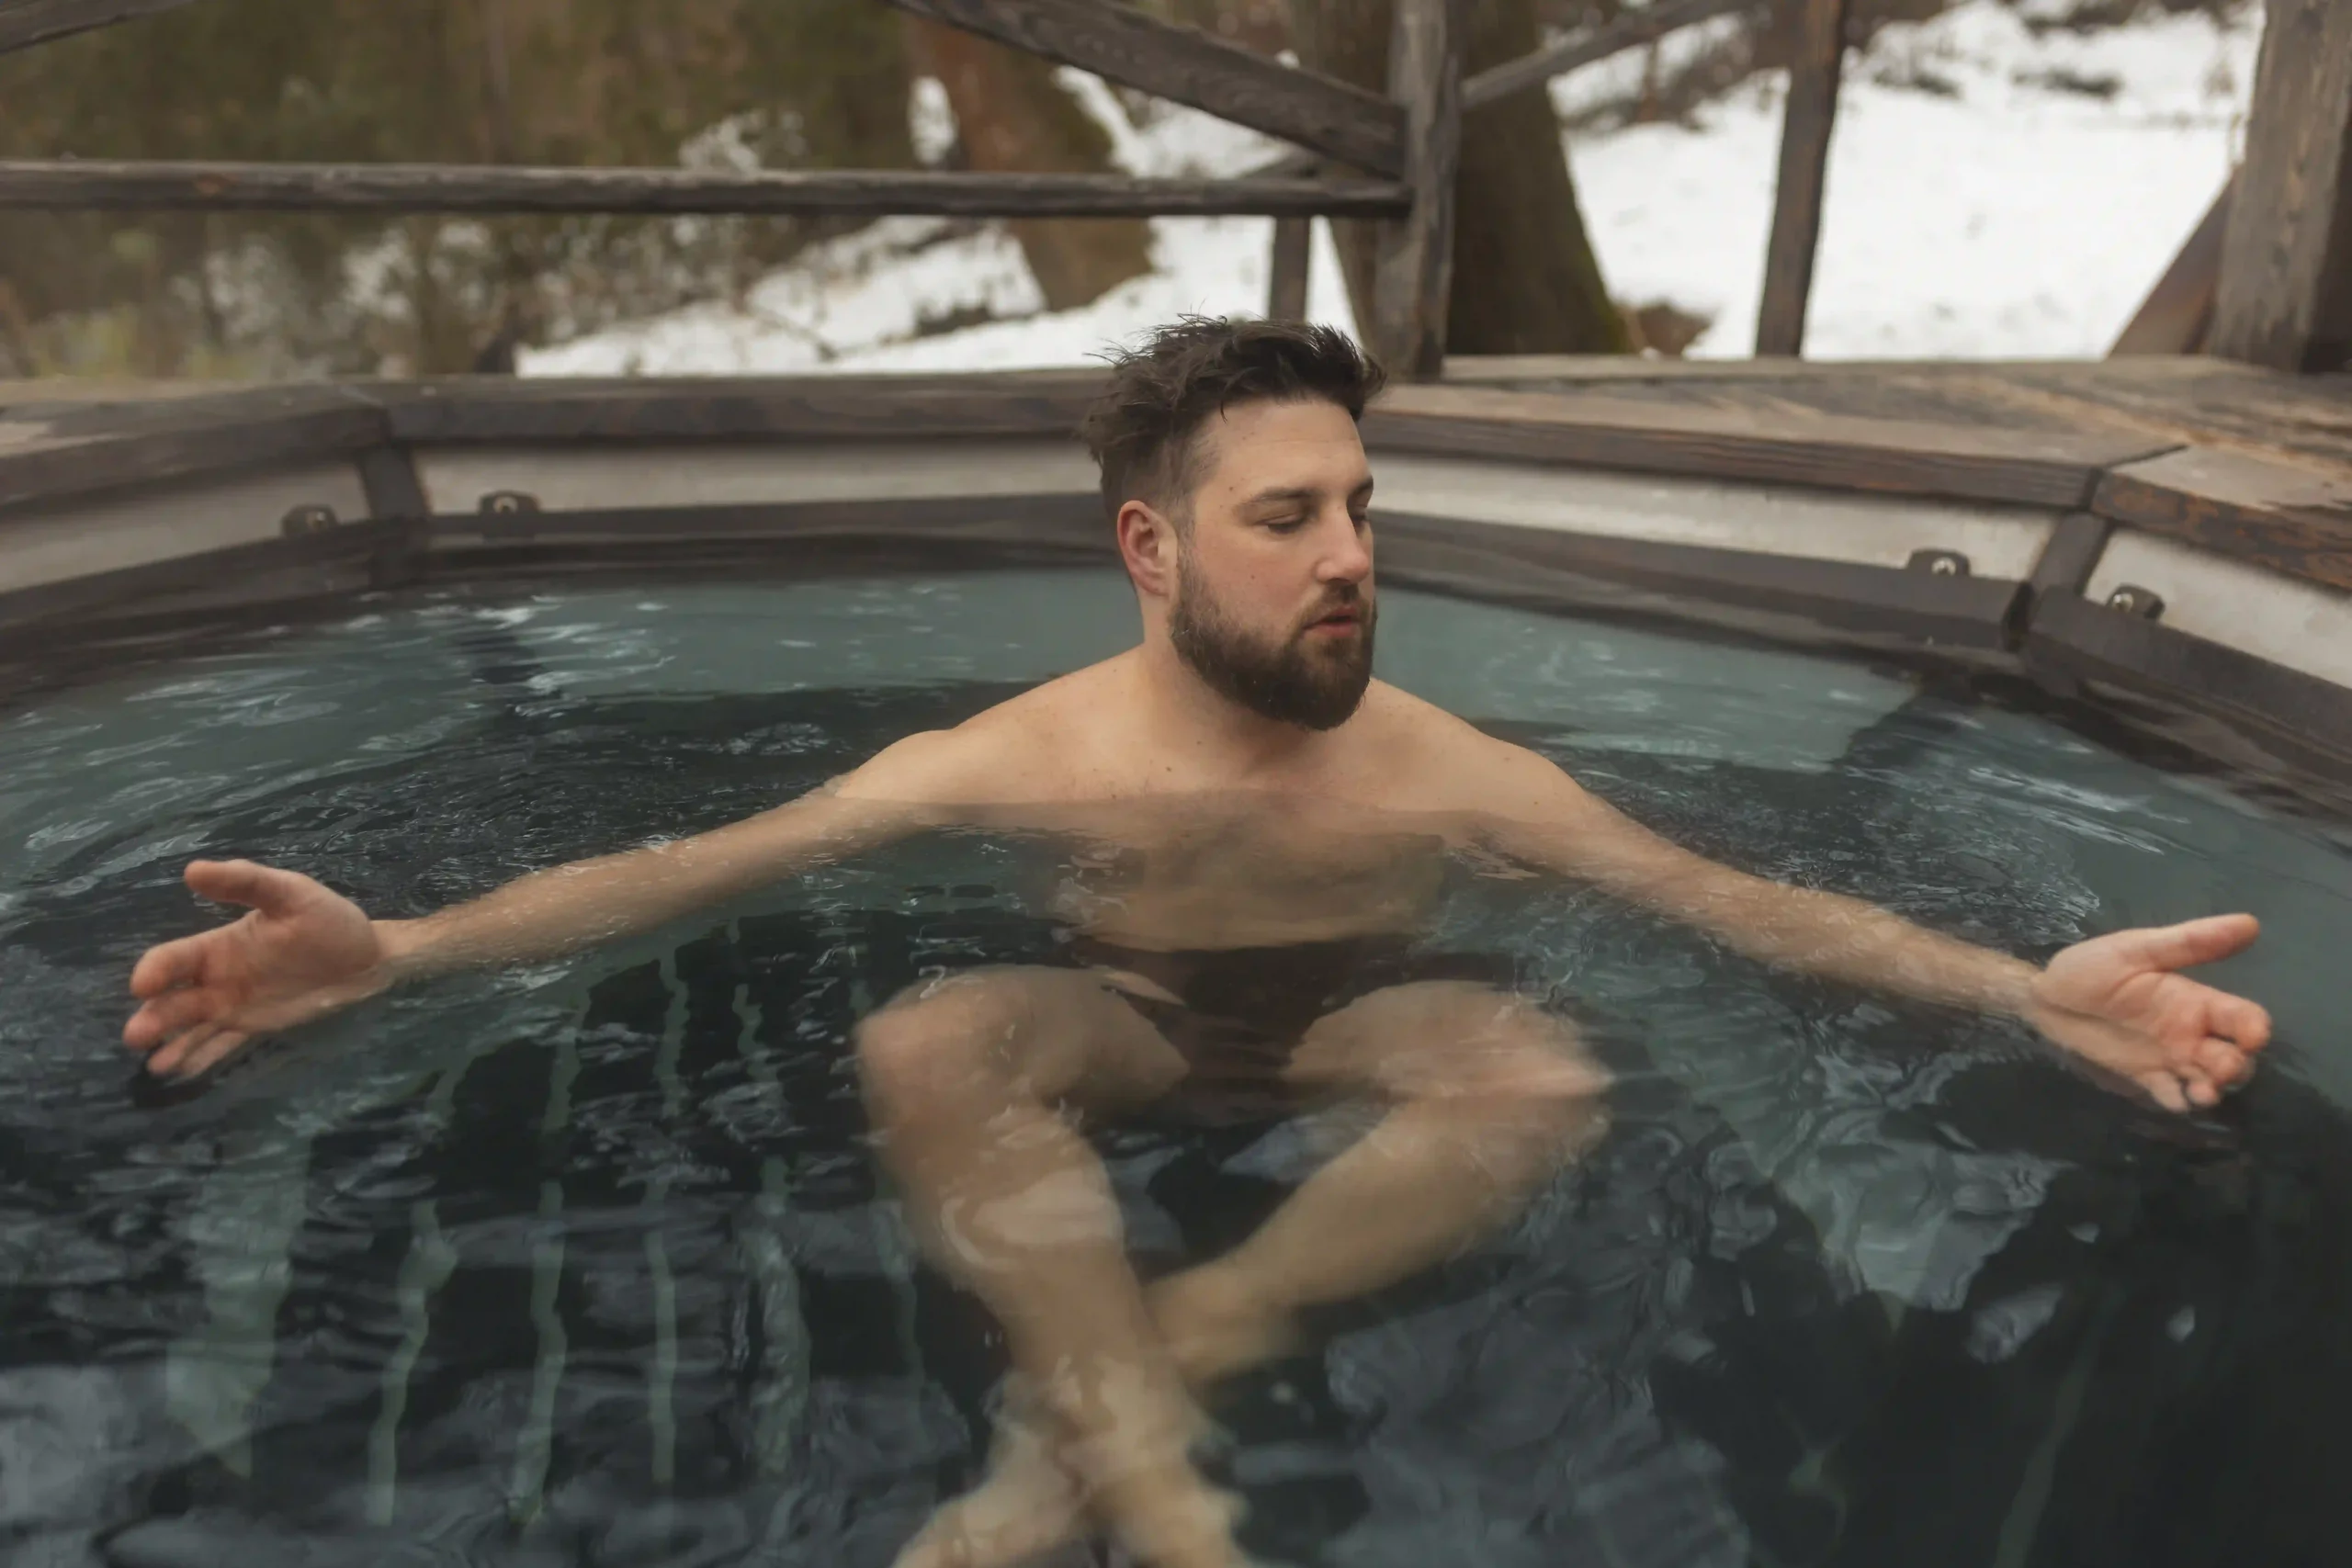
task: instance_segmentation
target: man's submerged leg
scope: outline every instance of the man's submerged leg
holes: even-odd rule
[[[1017,1561],[1074,1533],[1089,1506],[1153,1568],[1217,1568],[1238,1562],[1228,1501],[1198,1476],[1187,1451],[1203,1427],[1177,1366],[1159,1339],[1127,1257],[1116,1201],[1099,1158],[1056,1108],[1066,1100],[1104,1110],[1153,1100],[1182,1076],[1183,1063],[1155,1031],[1098,980],[1070,970],[996,970],[960,976],[894,1000],[861,1027],[857,1050],[885,1162],[901,1188],[916,1234],[942,1267],[981,1297],[1003,1326],[1030,1416],[1014,1415],[996,1443],[990,1481],[936,1517],[901,1558],[902,1568],[973,1568]]]
[[[1197,1389],[1283,1350],[1299,1309],[1361,1297],[1447,1258],[1516,1214],[1528,1198],[1604,1131],[1606,1073],[1586,1055],[1572,1027],[1523,999],[1477,984],[1433,980],[1379,990],[1322,1019],[1306,1032],[1285,1077],[1305,1089],[1363,1094],[1387,1109],[1377,1123],[1306,1182],[1250,1239],[1227,1256],[1159,1281],[1148,1297],[1155,1320],[1188,1382]]]

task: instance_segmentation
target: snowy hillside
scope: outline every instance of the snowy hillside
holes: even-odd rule
[[[1926,24],[1891,28],[1846,68],[1806,349],[1815,357],[2092,357],[2103,352],[2221,186],[2241,142],[2258,39],[2258,9],[2225,25],[2200,15],[2157,15],[2132,26],[2081,35],[2030,25],[2036,9],[1979,0]],[[526,374],[713,373],[1064,366],[1182,311],[1254,312],[1264,306],[1271,224],[1260,219],[1159,220],[1156,270],[1080,310],[1044,315],[1018,250],[999,229],[894,219],[762,282],[742,308],[701,306],[526,355]],[[1692,354],[1739,356],[1750,351],[1779,139],[1781,77],[1759,77],[1686,126],[1655,124],[1570,138],[1569,151],[1588,222],[1612,293],[1635,304],[1662,299],[1715,320]],[[1281,150],[1255,135],[1188,111],[1165,108],[1138,128],[1101,84],[1072,74],[1135,174],[1235,174]],[[1644,69],[1638,53],[1554,84],[1564,111],[1589,103]],[[1309,310],[1317,319],[1352,325],[1325,229],[1319,224]]]

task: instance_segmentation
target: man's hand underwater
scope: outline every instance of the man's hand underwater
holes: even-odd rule
[[[150,949],[133,968],[130,990],[143,1002],[123,1029],[126,1045],[147,1054],[148,1070],[160,1076],[193,1076],[216,1065],[254,1035],[298,1026],[389,985],[389,954],[379,928],[357,906],[304,875],[244,861],[190,863],[184,878],[193,892],[215,901],[246,906],[249,911],[235,922]]]
[[[2171,1111],[2211,1106],[2253,1072],[2254,1055],[2269,1041],[2271,1018],[2260,1005],[2184,976],[2176,971],[2231,956],[2251,945],[2260,928],[2253,915],[2229,913],[2166,927],[2122,931],[2077,943],[2057,953],[2035,980],[2024,1016],[2052,1041],[2140,1086]]]

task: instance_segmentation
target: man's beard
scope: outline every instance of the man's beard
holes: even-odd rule
[[[1319,731],[1334,728],[1355,712],[1371,680],[1375,612],[1374,602],[1350,588],[1317,610],[1318,618],[1343,608],[1354,610],[1360,620],[1354,636],[1310,640],[1302,627],[1268,649],[1231,622],[1214,597],[1198,587],[1198,570],[1187,563],[1170,607],[1169,627],[1175,652],[1212,690],[1246,709],[1274,721]]]

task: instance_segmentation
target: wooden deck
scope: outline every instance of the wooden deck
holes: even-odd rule
[[[1782,481],[1867,489],[1858,458],[1830,468],[1849,443],[1917,479],[1918,467],[1942,458],[1990,477],[1976,499],[2049,499],[2341,589],[2352,590],[2352,375],[2291,376],[2211,358],[2135,357],[2097,363],[1667,362],[1623,359],[1455,359],[1442,388],[1400,394],[1415,405],[1467,408],[1479,394],[1532,394],[1517,416],[1579,420],[1655,441],[1743,438],[1788,450]],[[2027,495],[2036,467],[2056,473],[2071,463],[2094,472],[2086,494],[2066,500],[2063,479],[2044,496]]]
[[[2024,363],[1771,362],[1543,357],[1451,360],[1443,384],[1397,387],[1366,426],[1377,447],[1433,449],[1690,477],[2078,509],[2341,590],[2352,590],[2352,375],[2290,376],[2204,357]],[[1009,375],[605,380],[463,378],[421,383],[251,387],[180,383],[0,382],[0,510],[121,485],[385,442],[882,436],[1054,435],[1069,431],[1093,384],[1091,372]]]

